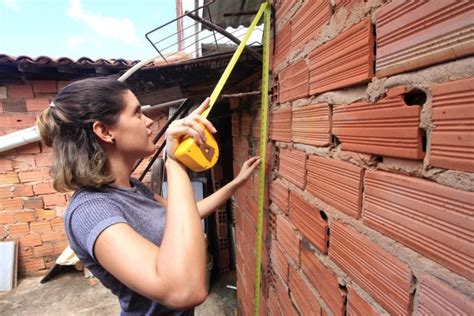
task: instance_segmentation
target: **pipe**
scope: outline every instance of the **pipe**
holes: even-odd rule
[[[14,132],[0,137],[0,152],[6,151],[17,147],[25,145],[32,142],[39,141],[40,139],[39,132],[37,129],[36,124],[35,126],[25,129]]]

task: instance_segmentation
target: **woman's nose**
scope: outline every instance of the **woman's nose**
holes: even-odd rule
[[[147,128],[151,127],[154,121],[148,117],[149,116],[144,115],[146,122],[146,126]]]

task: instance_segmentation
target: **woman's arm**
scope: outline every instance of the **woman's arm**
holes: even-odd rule
[[[166,306],[177,309],[184,309],[200,304],[207,296],[205,288],[205,245],[201,222],[190,181],[184,166],[174,160],[174,150],[182,136],[189,135],[201,142],[204,135],[202,126],[198,129],[195,125],[202,124],[211,131],[216,131],[209,121],[202,119],[199,115],[207,106],[208,102],[204,102],[199,108],[186,118],[187,122],[180,120],[170,126],[167,132],[168,155],[169,159],[166,163],[166,169],[168,177],[168,187],[167,214],[164,234],[160,248],[153,244],[134,231],[129,225],[121,223],[110,226],[99,235],[94,246],[94,252],[97,259],[104,268],[129,288]]]
[[[197,202],[197,207],[201,218],[205,218],[211,214],[219,207],[225,203],[235,192],[247,182],[249,178],[252,173],[260,163],[260,158],[257,156],[251,158],[244,162],[240,171],[238,175],[230,182],[215,192],[204,199]]]
[[[211,214],[219,207],[225,203],[233,194],[247,182],[252,172],[256,169],[260,162],[260,158],[257,156],[251,158],[244,162],[238,176],[217,191],[205,198],[197,202],[197,207],[199,214],[201,218],[205,218]],[[155,193],[155,199],[161,204],[165,207],[167,206],[167,200],[159,195]]]

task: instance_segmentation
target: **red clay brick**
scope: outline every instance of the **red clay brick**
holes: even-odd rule
[[[371,305],[359,296],[352,288],[348,288],[347,312],[347,316],[357,315],[372,316],[376,316],[377,314]]]
[[[18,257],[19,261],[27,260],[32,258],[33,256],[32,247],[30,246],[26,247],[19,247],[18,250]]]
[[[6,100],[2,102],[3,104],[3,112],[27,112],[26,102],[23,100]]]
[[[240,124],[241,130],[241,135],[244,136],[249,136],[250,134],[250,116],[248,112],[243,112],[241,116],[241,126]]]
[[[7,226],[8,231],[9,233],[9,237],[11,238],[20,237],[25,235],[29,233],[30,229],[28,224],[26,223],[18,223],[16,224],[11,224]]]
[[[19,183],[19,181],[18,176],[16,172],[6,172],[4,173],[0,173],[0,183],[3,184],[12,184]]]
[[[50,243],[45,243],[45,244],[38,246],[33,247],[33,253],[35,257],[41,257],[50,256],[54,255],[54,249],[52,244]]]
[[[33,81],[33,90],[35,94],[38,93],[57,93],[58,91],[57,85],[56,81],[46,80],[37,80]]]
[[[280,87],[279,92],[279,102],[282,103],[292,101],[301,98],[309,96],[309,68],[304,59],[297,62],[292,63],[289,67],[282,71],[279,76],[279,83]]]
[[[12,211],[0,211],[0,224],[11,224],[15,222],[15,213]]]
[[[13,168],[12,164],[11,159],[8,159],[0,157],[0,170],[3,172],[12,171],[13,169]],[[0,172],[0,178],[2,174]],[[2,184],[3,182],[0,181]]]
[[[316,316],[321,315],[321,307],[318,301],[315,296],[310,289],[308,285],[303,279],[299,272],[292,267],[290,267],[289,274],[289,281],[290,295],[293,301],[302,315],[312,315]]]
[[[29,260],[25,260],[24,262],[20,263],[20,269],[22,269],[22,271],[29,273],[35,272],[39,270],[45,269],[45,264],[44,259],[31,259]]]
[[[319,146],[324,146],[329,145],[331,141],[330,124],[330,113],[328,104],[323,103],[321,104],[316,104],[299,108],[293,108],[291,137],[293,142]]]
[[[474,45],[470,38],[472,34],[472,5],[470,1],[445,0],[447,1],[424,2],[414,1],[394,1],[382,7],[377,13],[376,18],[377,50],[377,61],[376,65],[377,77],[383,77],[416,69],[437,63],[469,55],[474,52]]]
[[[291,191],[290,198],[290,205],[291,213],[290,220],[297,228],[301,233],[304,236],[317,248],[323,253],[327,253],[328,229],[328,223],[321,216],[318,209],[314,207],[304,200],[304,198],[297,193]]]
[[[44,179],[43,174],[43,172],[39,170],[32,170],[28,171],[23,171],[18,173],[19,178],[22,183],[34,182],[38,182],[43,180]]]
[[[233,115],[232,113],[232,135],[233,137],[237,137],[240,136],[240,118],[238,114],[234,113]]]
[[[51,225],[50,221],[37,221],[39,222],[34,222],[30,223],[30,228],[32,232],[44,233],[48,233],[51,232]]]
[[[300,262],[299,261],[300,245],[300,240],[295,231],[293,226],[285,217],[281,215],[277,215],[277,234],[276,232],[277,239],[282,248],[289,257],[291,259],[296,263]]]
[[[26,100],[26,106],[28,110],[33,112],[36,111],[41,111],[45,109],[49,106],[50,102],[49,98],[45,98],[41,99],[37,98],[39,99],[30,99]]]
[[[34,184],[33,187],[34,192],[36,195],[40,195],[47,194],[56,193],[56,191],[54,190],[52,182],[46,182],[42,183]]]
[[[29,197],[25,199],[23,199],[23,207],[26,209],[33,209],[42,208],[44,207],[43,198],[41,197]]]
[[[47,153],[42,153],[35,156],[35,161],[37,166],[40,167],[48,167],[52,166],[53,162],[54,162],[53,153],[51,152]]]
[[[31,155],[21,155],[23,156],[18,156],[12,159],[13,167],[14,169],[19,170],[31,169],[35,167],[35,158]]]
[[[378,245],[353,229],[334,220],[330,224],[331,234],[331,238],[329,255],[332,260],[386,309],[390,314],[410,314],[412,306],[411,287],[412,274],[408,265],[383,249]]]
[[[282,149],[280,152],[279,171],[280,175],[288,180],[300,188],[304,189],[306,182],[306,163],[307,157],[305,153],[297,150]]]
[[[273,140],[285,142],[291,142],[291,128],[292,112],[291,108],[275,111],[271,113],[269,137]]]
[[[338,10],[342,7],[349,7],[357,3],[365,2],[365,0],[336,0],[336,10]]]
[[[276,35],[276,43],[275,54],[273,58],[273,66],[277,66],[287,59],[289,55],[291,47],[291,22],[287,22],[283,27],[281,27],[278,31]]]
[[[276,289],[276,293],[283,315],[297,315],[297,312],[292,303],[291,299],[290,299],[287,286],[285,285],[279,277],[276,277],[275,287]]]
[[[36,121],[36,117],[34,113],[11,113],[7,114],[4,114],[0,116],[0,128],[5,128],[17,130],[19,129],[28,128],[34,125]]]
[[[248,215],[249,220],[253,223],[257,223],[258,210],[258,206],[257,202],[253,199],[251,195],[247,197],[247,203],[248,209],[246,214]]]
[[[412,159],[422,159],[424,155],[422,148],[422,135],[419,127],[421,106],[407,105],[404,101],[405,90],[394,88],[400,93],[391,93],[389,97],[384,98],[375,103],[360,102],[344,106],[337,106],[333,112],[333,121],[332,131],[341,141],[343,150]]]
[[[13,196],[12,189],[13,191],[14,187],[13,185],[3,185],[1,186],[0,187],[0,198],[8,198]]]
[[[40,149],[39,142],[34,142],[16,148],[17,155],[18,154],[20,155],[25,154],[33,154],[40,153]],[[32,123],[31,125],[33,125]],[[29,127],[31,127],[30,125]]]
[[[35,209],[35,213],[37,218],[40,219],[50,219],[55,217],[56,216],[56,212],[55,210],[47,209]]]
[[[5,199],[0,199],[0,210],[12,210],[21,209],[22,207],[22,202],[20,198],[3,198]]]
[[[315,255],[305,247],[302,247],[301,256],[301,267],[304,273],[321,296],[334,315],[344,315],[345,310],[345,306],[344,304],[346,295],[339,287],[337,277],[331,269],[323,265]]]
[[[332,10],[329,2],[324,0],[314,0],[312,1],[308,1],[303,4],[295,15],[292,20],[292,33],[291,46],[294,50],[301,47],[312,39],[317,38],[322,27],[329,22],[332,14]]]
[[[250,135],[256,138],[260,138],[261,122],[261,113],[260,111],[256,113],[255,112],[251,119],[251,125],[250,123],[251,130]]]
[[[50,194],[42,195],[44,202],[45,207],[47,207],[57,205],[62,205],[66,204],[66,200],[65,199],[64,194],[60,193],[53,193],[55,194]]]
[[[282,313],[282,309],[280,306],[278,297],[274,288],[272,288],[271,292],[270,290],[269,298],[267,306],[268,310],[268,316],[284,316]],[[242,315],[250,315],[251,311],[248,312],[250,313],[242,313]],[[252,306],[251,304],[248,306]]]
[[[275,205],[286,214],[289,215],[289,191],[287,187],[279,180],[274,180],[270,185],[270,198]]]
[[[24,197],[33,196],[33,190],[31,185],[16,184],[10,187],[13,189],[11,191],[12,195],[16,197]]]
[[[31,222],[36,220],[35,213],[32,211],[17,211],[19,212],[15,212],[15,217],[16,221],[21,222]]]
[[[33,90],[31,85],[8,85],[7,87],[7,91],[8,99],[27,98],[33,98]]]
[[[277,241],[273,239],[271,247],[271,261],[273,269],[283,280],[286,283],[288,283],[288,266],[289,268],[288,262],[285,255],[281,249]]]
[[[19,246],[19,247],[23,247],[38,246],[42,245],[42,240],[40,234],[36,233],[32,233],[32,234],[25,235],[20,237]]]
[[[472,128],[472,123],[474,120],[474,109],[471,104],[474,104],[474,92],[472,88],[474,85],[474,78],[450,82],[433,86],[432,91],[433,96],[432,103],[432,112],[433,130],[431,134],[430,159],[431,166],[470,172],[474,172],[474,134]]]
[[[343,161],[315,156],[310,156],[307,165],[308,174],[307,179],[308,184],[307,187],[308,192],[323,200],[328,204],[349,215],[358,218],[360,214],[361,195],[362,187],[362,180],[364,169]]]
[[[52,230],[64,230],[64,219],[61,217],[57,217],[59,218],[52,218],[51,221]],[[44,210],[47,211],[49,210]]]
[[[69,244],[67,239],[65,238],[64,240],[56,241],[53,245],[53,249],[54,255],[60,255],[66,248]]]
[[[376,229],[454,271],[474,281],[474,272],[472,268],[474,245],[472,241],[472,232],[474,225],[474,192],[463,191],[443,186],[430,181],[384,172],[368,172],[366,176],[366,183],[364,209],[364,222],[369,226]]]
[[[279,21],[279,20],[284,18],[285,16],[294,5],[295,4],[295,0],[283,0],[278,2],[278,6],[276,8],[276,20]]]
[[[66,86],[70,83],[72,82],[70,81],[57,81],[57,84],[58,92],[60,91]]]
[[[341,34],[335,39],[319,47],[311,53],[309,57],[310,79],[310,95],[315,94],[348,86],[361,83],[366,82],[373,76],[373,68],[374,54],[373,45],[374,37],[370,17]]]
[[[0,86],[0,100],[4,100],[7,99],[7,87],[5,86]]]
[[[420,315],[471,315],[474,310],[474,301],[470,298],[461,293],[458,292],[436,278],[429,276],[422,277],[422,279],[418,287],[417,293],[418,297],[418,303],[416,306],[415,314]]]
[[[41,233],[41,237],[44,242],[54,241],[61,240],[62,240],[67,237],[66,236],[64,232],[60,231],[51,231],[49,232]]]

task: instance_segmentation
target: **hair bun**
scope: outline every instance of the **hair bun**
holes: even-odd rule
[[[58,136],[59,132],[59,126],[55,119],[52,115],[52,109],[53,108],[49,107],[41,113],[37,119],[37,125],[42,143],[49,147],[52,147],[54,139]]]

